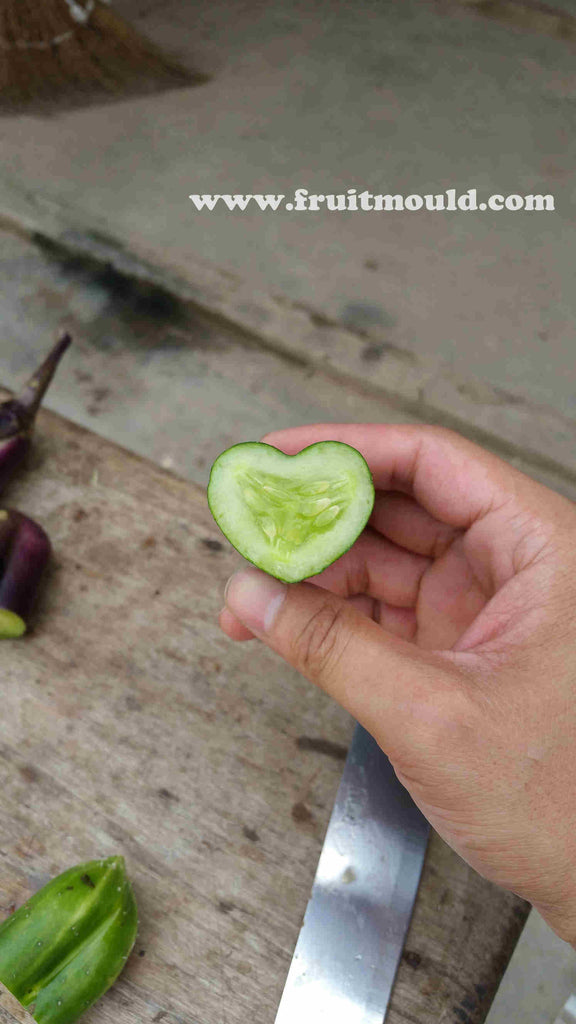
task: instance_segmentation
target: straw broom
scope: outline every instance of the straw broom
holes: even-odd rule
[[[207,81],[207,76],[188,70],[141,35],[107,5],[106,0],[0,0],[0,111],[9,112],[39,107],[48,109],[55,104],[73,106],[140,93],[188,86]]]

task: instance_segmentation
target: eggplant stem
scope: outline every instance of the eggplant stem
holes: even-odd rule
[[[37,369],[28,381],[16,399],[17,404],[24,415],[28,423],[33,421],[44,396],[51,382],[62,356],[69,346],[72,340],[70,334],[65,333],[54,346],[44,361]]]

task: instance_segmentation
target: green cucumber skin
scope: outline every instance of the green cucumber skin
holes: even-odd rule
[[[372,488],[372,506],[367,513],[361,528],[348,545],[342,547],[336,555],[328,560],[317,570],[297,579],[292,577],[287,578],[279,571],[274,572],[270,569],[262,570],[287,584],[298,582],[320,574],[352,548],[358,537],[368,523],[372,511],[375,494],[371,472],[367,462],[358,450],[354,449],[357,456],[364,464],[367,476]],[[212,465],[207,488],[207,500],[210,511],[218,527],[231,545],[244,559],[259,569],[263,568],[250,557],[245,550],[231,539],[221,528],[210,499],[210,491],[214,473],[217,469],[220,458],[234,450],[261,448],[268,448],[276,453],[280,450],[263,442],[240,442],[221,452]],[[352,447],[343,442],[328,440],[321,442],[315,442],[289,458],[297,458],[313,448],[328,444],[332,447],[340,446],[348,450]]]
[[[138,923],[136,906],[122,856],[82,863],[56,877],[0,925],[0,980],[40,1024],[73,1024],[114,982],[125,964],[135,942]]]

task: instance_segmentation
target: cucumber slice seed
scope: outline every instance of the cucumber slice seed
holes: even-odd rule
[[[284,582],[296,582],[319,573],[350,548],[368,521],[374,502],[374,488],[370,471],[362,455],[355,449],[341,442],[325,441],[310,446],[292,457],[262,442],[246,442],[235,445],[223,452],[213,464],[208,487],[208,500],[211,512],[220,528],[231,543],[246,559]]]
[[[314,534],[326,528],[349,506],[353,496],[351,481],[347,478],[302,485],[263,471],[252,471],[243,469],[235,474],[236,481],[242,490],[244,500],[253,517],[281,558],[289,559],[296,548]]]

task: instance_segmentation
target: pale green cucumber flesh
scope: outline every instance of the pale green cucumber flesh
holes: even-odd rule
[[[355,449],[341,442],[325,441],[310,446],[294,456],[289,456],[264,443],[248,442],[235,445],[221,454],[213,464],[208,487],[208,502],[215,520],[232,545],[248,560],[270,574],[286,582],[296,582],[319,573],[350,548],[368,521],[374,503],[374,487],[369,468],[361,454]]]

